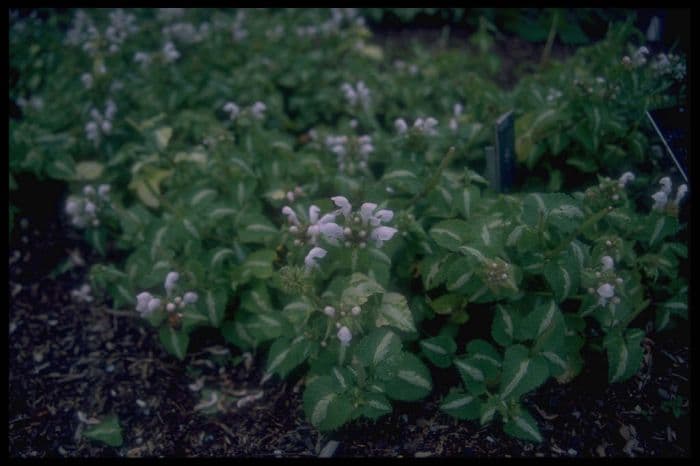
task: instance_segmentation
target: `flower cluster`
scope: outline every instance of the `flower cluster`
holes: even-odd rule
[[[453,117],[450,119],[448,127],[453,131],[457,131],[458,127],[458,121],[459,117],[462,115],[464,109],[463,105],[459,103],[455,103],[453,107]]]
[[[79,228],[84,228],[90,225],[96,227],[100,225],[98,214],[109,202],[110,185],[106,184],[100,184],[96,190],[92,185],[86,185],[83,189],[83,197],[71,196],[67,199],[65,206],[65,211],[71,218],[71,224]]]
[[[336,336],[342,346],[348,346],[353,337],[351,329],[352,323],[351,319],[359,315],[362,311],[361,307],[356,305],[351,307],[345,308],[341,306],[339,309],[329,305],[326,305],[322,311],[331,321],[337,330]],[[322,348],[327,345],[325,338],[321,343]]]
[[[662,53],[657,55],[650,65],[653,70],[659,74],[669,74],[673,76],[673,78],[680,81],[685,77],[687,68],[686,69],[686,64],[679,56],[672,54],[666,54]]]
[[[672,191],[672,183],[669,177],[667,176],[660,179],[659,184],[662,186],[660,190],[651,196],[654,201],[652,206],[652,210],[657,211],[665,211],[669,212],[676,211],[680,203],[686,195],[688,191],[688,188],[686,184],[681,184],[677,189],[675,199],[668,199]]]
[[[282,213],[287,217],[289,225],[289,231],[295,238],[294,243],[297,247],[303,244],[317,245],[320,236],[324,236],[326,240],[333,244],[337,242],[338,236],[342,236],[342,229],[334,223],[335,219],[335,214],[330,213],[320,217],[320,208],[315,205],[310,205],[308,212],[308,216],[304,223],[300,222],[298,217],[292,208],[288,206],[282,207]]]
[[[173,42],[167,41],[164,45],[162,50],[163,58],[166,63],[171,63],[175,61],[180,57],[180,53],[176,48]]]
[[[363,135],[358,137],[349,137],[345,135],[328,135],[325,141],[327,148],[337,156],[338,169],[342,173],[347,173],[351,176],[355,174],[356,170],[366,170],[368,165],[368,155],[374,151],[374,147],[371,136],[367,135]]]
[[[635,50],[632,54],[631,58],[627,55],[623,57],[622,62],[624,66],[631,67],[639,67],[645,65],[647,62],[647,56],[649,55],[649,51],[647,47],[642,46]]]
[[[191,44],[200,42],[204,40],[208,37],[210,30],[210,25],[206,21],[200,24],[199,28],[195,27],[195,25],[189,22],[177,22],[163,27],[162,32],[163,36],[169,39],[173,39],[185,43]]]
[[[604,307],[610,302],[615,305],[620,303],[620,298],[616,294],[615,287],[623,284],[624,280],[616,274],[614,259],[607,255],[600,258],[600,268],[595,272],[595,276],[598,283],[597,289],[592,287],[588,289],[589,293],[598,297],[597,305]],[[607,242],[610,243],[609,239]]]
[[[416,133],[431,136],[437,135],[436,125],[439,123],[435,118],[431,117],[424,118],[417,118],[414,122],[412,130]],[[408,131],[408,126],[406,122],[402,117],[395,120],[394,125],[399,135],[405,135]]]
[[[244,10],[239,10],[230,28],[232,38],[234,42],[239,42],[245,39],[248,35],[248,31],[243,27],[243,23],[246,18],[246,14]]]
[[[121,46],[126,39],[131,35],[138,32],[139,28],[136,24],[136,17],[132,14],[127,14],[121,9],[117,9],[109,13],[109,19],[110,23],[105,31],[105,37],[109,44],[108,51],[111,53],[115,53],[119,51]]]
[[[86,138],[94,143],[95,146],[99,145],[103,135],[107,135],[111,133],[112,129],[112,122],[117,111],[117,107],[113,100],[109,99],[106,103],[104,113],[95,108],[90,109],[90,114],[91,120],[85,126]]]
[[[172,271],[167,274],[164,283],[164,288],[166,292],[166,297],[161,297],[155,296],[146,291],[139,293],[136,297],[137,302],[136,306],[136,310],[143,317],[147,317],[159,310],[167,310],[169,323],[174,327],[178,327],[182,318],[182,314],[181,310],[188,305],[196,303],[198,299],[197,293],[192,291],[185,292],[181,297],[175,291],[178,281],[180,277],[178,272]]]
[[[368,108],[371,102],[370,93],[369,89],[366,86],[363,81],[358,81],[354,86],[348,83],[342,83],[341,88],[348,103],[351,107],[355,107],[359,105],[366,109]]]
[[[265,112],[267,109],[266,105],[262,101],[257,101],[251,106],[246,109],[241,110],[241,109],[235,102],[229,101],[224,104],[223,109],[229,116],[232,121],[237,119],[240,116],[245,113],[249,114],[253,119],[257,120],[261,120],[264,118]]]
[[[71,27],[67,32],[65,42],[67,45],[82,46],[83,50],[92,56],[96,51],[96,45],[99,39],[100,34],[89,15],[84,10],[77,10],[74,15]]]

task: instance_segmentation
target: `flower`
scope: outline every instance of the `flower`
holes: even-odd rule
[[[324,231],[329,235],[332,243],[337,236],[337,229],[340,229],[340,233],[342,237],[342,230],[338,225],[334,224],[335,216],[334,214],[327,214],[319,219],[320,208],[315,205],[311,205],[309,208],[309,219],[310,223],[307,229],[307,236],[309,236],[311,244],[317,244],[318,235]],[[326,224],[332,224],[333,226],[323,226]]]
[[[599,295],[599,299],[598,304],[602,306],[606,305],[608,300],[614,296],[614,286],[607,283],[602,284],[597,290],[597,294]]]
[[[282,210],[282,213],[287,216],[288,222],[291,224],[298,226],[300,225],[299,221],[295,212],[288,206],[284,206]]]
[[[677,207],[682,199],[685,197],[688,191],[688,188],[686,184],[681,184],[677,189],[676,197],[674,201],[671,202]]]
[[[254,119],[260,120],[264,118],[264,111],[265,113],[267,107],[266,106],[263,102],[257,101],[250,107],[250,111]]]
[[[348,345],[352,338],[352,334],[348,328],[349,327],[343,326],[337,331],[337,336],[341,343],[341,345],[346,346]]]
[[[340,196],[335,196],[330,199],[340,208],[338,212],[342,212],[343,216],[347,219],[352,209],[352,207],[346,197]]]
[[[177,281],[179,280],[179,275],[176,271],[172,271],[167,274],[164,284],[164,287],[167,293],[170,294],[175,286]]]
[[[307,271],[315,268],[319,267],[317,260],[323,258],[327,254],[326,250],[320,247],[314,247],[308,253],[304,260]]]
[[[376,247],[379,248],[383,245],[383,242],[391,239],[398,230],[396,228],[384,226],[381,226],[374,229],[371,233],[370,238],[375,241]]]
[[[174,44],[170,41],[165,43],[165,44],[162,50],[166,63],[169,63],[177,60],[180,56],[180,52],[176,49]]]
[[[668,199],[667,193],[663,191],[659,191],[651,196],[655,203],[652,206],[652,210],[661,210],[665,208],[667,203]]]
[[[327,315],[329,317],[334,317],[335,315],[335,308],[334,308],[331,306],[325,306],[323,310],[323,313]]]
[[[618,183],[621,188],[625,186],[628,182],[633,181],[634,181],[635,177],[633,173],[628,171],[628,172],[623,173],[620,177],[618,181]]]
[[[82,285],[79,289],[75,289],[71,291],[71,295],[73,299],[79,302],[92,302],[94,298],[91,295],[91,289],[90,285],[86,283]]]
[[[614,266],[614,262],[612,258],[609,256],[604,256],[601,258],[601,262],[603,266],[602,271],[612,270]]]
[[[407,131],[408,127],[404,119],[403,118],[399,118],[395,120],[394,125],[398,133],[401,135],[405,134]]]
[[[189,292],[185,293],[183,297],[183,302],[187,304],[192,304],[197,302],[198,298],[198,297],[197,293],[193,292]]]
[[[228,113],[231,120],[235,120],[240,113],[240,109],[238,105],[233,102],[229,101],[224,104],[223,109],[223,110]]]
[[[665,176],[659,180],[659,184],[662,185],[662,191],[667,195],[671,193],[672,187],[672,183],[669,177]]]

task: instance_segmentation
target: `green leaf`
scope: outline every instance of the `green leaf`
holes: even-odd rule
[[[496,380],[499,376],[502,365],[502,356],[491,344],[484,340],[476,339],[470,341],[466,348],[471,360],[483,371],[487,382]]]
[[[422,340],[419,343],[422,352],[432,363],[441,368],[446,368],[451,365],[453,356],[456,351],[457,346],[453,338],[442,335]]]
[[[443,295],[438,298],[433,300],[429,303],[430,307],[434,310],[436,314],[451,314],[456,311],[462,308],[464,299],[462,296],[455,294],[450,294]]]
[[[179,359],[184,360],[189,342],[189,336],[183,331],[178,331],[168,326],[163,326],[159,332],[160,340],[166,350],[171,354],[175,356]]]
[[[389,292],[382,295],[382,301],[377,311],[377,315],[375,325],[379,327],[387,325],[392,326],[400,330],[408,332],[417,332],[412,315],[405,297],[399,293]]]
[[[364,366],[368,367],[372,367],[376,366],[386,359],[401,352],[401,339],[393,332],[387,328],[377,328],[361,339],[357,344],[354,350],[357,357]]]
[[[469,357],[458,358],[454,360],[454,363],[457,368],[468,391],[473,395],[477,396],[486,392],[486,376],[479,363],[472,357],[468,356]]]
[[[414,401],[423,398],[429,394],[432,389],[432,380],[428,368],[423,364],[419,358],[410,353],[401,353],[386,359],[379,364],[376,371],[377,377],[383,380],[386,391],[386,395],[390,398],[402,401]]]
[[[309,422],[321,431],[327,431],[334,430],[350,420],[352,411],[352,406],[349,400],[343,394],[342,388],[334,378],[329,376],[319,376],[308,383],[303,395],[303,403],[304,411]]]
[[[460,420],[474,420],[479,418],[481,413],[481,403],[478,397],[464,392],[455,391],[448,394],[442,401],[440,405],[440,410]]]
[[[511,436],[514,437],[533,442],[541,442],[543,439],[535,420],[528,412],[523,409],[521,409],[517,415],[508,420],[504,425],[504,431]]]
[[[267,279],[273,276],[273,262],[276,257],[276,252],[272,250],[263,249],[254,252],[247,257],[245,263],[242,265],[245,272],[244,275],[251,275],[260,279]]]
[[[470,228],[469,224],[462,220],[454,219],[450,219],[438,223],[432,227],[429,231],[430,236],[434,239],[437,244],[451,251],[457,251],[463,243]]]
[[[238,230],[239,240],[243,243],[253,243],[264,244],[268,242],[279,235],[279,230],[264,216],[257,214],[250,214],[240,219],[239,224],[244,226]]]
[[[499,391],[501,399],[505,400],[509,398],[518,399],[524,394],[533,390],[543,384],[549,376],[548,364],[545,358],[540,355],[530,358],[528,349],[522,345],[515,345],[507,348],[505,354],[501,382]]]
[[[92,425],[84,430],[83,434],[90,439],[102,442],[113,447],[118,447],[122,445],[123,439],[121,429],[117,415],[109,415],[102,419],[99,424]]]
[[[376,420],[382,416],[391,413],[392,409],[390,401],[382,394],[365,392],[363,396],[365,396],[361,404],[361,414],[373,420]]]
[[[556,298],[557,302],[561,302],[578,291],[580,283],[579,280],[578,267],[567,267],[559,262],[548,262],[544,268],[544,276],[548,284],[552,290]]]
[[[496,308],[491,334],[494,340],[500,345],[505,347],[510,345],[512,343],[515,336],[515,331],[520,325],[520,316],[514,309],[499,305]]]
[[[162,127],[155,131],[154,134],[157,146],[160,150],[164,150],[168,145],[173,133],[172,128],[168,127]]]
[[[368,299],[371,295],[383,292],[385,290],[376,281],[365,275],[360,273],[354,273],[350,278],[348,286],[343,292],[341,298],[341,305],[350,308],[354,306],[361,306],[366,303]]]
[[[104,166],[102,163],[95,161],[84,161],[77,164],[75,168],[77,178],[81,180],[95,180],[100,178],[104,170]]]
[[[227,294],[221,290],[211,291],[213,290],[208,290],[204,296],[204,305],[206,309],[206,314],[212,326],[219,327],[224,317],[227,301]]]
[[[481,194],[479,189],[475,187],[471,187],[467,188],[463,188],[461,195],[457,196],[456,203],[458,209],[460,213],[465,219],[469,219],[472,214],[473,208],[479,204],[480,196]]]
[[[629,329],[626,333],[624,337],[620,335],[610,335],[603,341],[607,352],[609,370],[608,377],[610,383],[620,382],[628,379],[638,372],[643,358],[643,350],[641,343],[644,338],[644,332],[638,329]]]
[[[266,377],[273,374],[276,374],[284,378],[294,369],[305,361],[309,355],[311,347],[310,341],[301,336],[293,340],[286,338],[277,339],[272,345],[269,351],[266,368]]]

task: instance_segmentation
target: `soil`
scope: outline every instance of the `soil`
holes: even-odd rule
[[[525,399],[525,403],[538,421],[545,441],[536,445],[506,436],[497,423],[483,427],[474,422],[460,422],[438,411],[438,404],[454,375],[449,371],[435,373],[436,391],[424,403],[397,403],[393,413],[373,423],[366,421],[353,422],[334,433],[321,435],[305,420],[301,402],[301,379],[271,380],[260,386],[264,356],[242,357],[237,349],[223,345],[205,333],[192,335],[192,351],[182,363],[162,350],[157,334],[131,312],[112,310],[105,302],[80,303],[71,298],[71,292],[85,282],[89,264],[98,259],[59,213],[61,195],[53,194],[54,203],[41,210],[25,210],[13,230],[9,251],[9,453],[11,457],[168,457],[178,456],[295,457],[327,456],[368,457],[416,457],[439,456],[464,457],[605,457],[650,456],[681,457],[690,455],[690,424],[687,401],[679,418],[661,409],[663,400],[677,396],[689,400],[689,333],[685,325],[667,333],[647,335],[645,363],[639,374],[627,382],[607,386],[605,360],[588,354],[586,370],[571,383],[561,386],[552,380]],[[78,411],[87,419],[117,414],[125,442],[119,447],[111,447],[80,435],[87,425],[79,419]],[[218,414],[208,415],[197,409],[202,389],[215,388],[233,401],[262,392],[262,396],[240,407],[235,403],[222,403]],[[212,358],[212,354],[226,349],[231,353]]]

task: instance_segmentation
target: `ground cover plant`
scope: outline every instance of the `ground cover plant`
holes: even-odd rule
[[[535,443],[543,440],[537,420],[521,400],[553,377],[561,384],[573,382],[585,366],[584,350],[604,353],[611,385],[635,376],[643,361],[641,314],[652,314],[659,332],[687,318],[686,184],[650,158],[650,130],[642,125],[647,110],[678,104],[684,93],[685,61],[679,54],[651,54],[631,22],[612,23],[605,40],[580,49],[564,63],[553,62],[505,91],[493,82],[501,66],[492,54],[494,26],[483,17],[471,42],[473,55],[447,50],[436,56],[415,46],[407,62],[374,45],[362,17],[354,10],[161,10],[81,10],[41,15],[11,12],[11,64],[18,75],[9,92],[20,118],[10,118],[10,190],[22,189],[18,180],[26,173],[67,182],[72,194],[65,199],[63,214],[102,259],[90,269],[89,285],[76,291],[76,300],[102,296],[115,308],[135,314],[176,360],[184,361],[195,333],[214,330],[240,355],[265,354],[261,386],[276,377],[302,381],[305,419],[319,431],[332,431],[362,418],[374,421],[391,412],[396,402],[420,402],[436,388],[436,371],[456,371],[458,379],[438,408],[464,422],[501,423],[506,434]],[[483,175],[485,148],[493,144],[493,120],[512,108],[516,117],[515,147],[523,180],[507,194],[495,192]],[[85,418],[85,436],[114,446],[122,443],[120,420],[107,414],[100,420]],[[200,387],[198,410],[215,416],[229,396],[214,387]],[[478,336],[470,326],[476,314],[490,323]],[[10,203],[10,230],[17,209]]]

